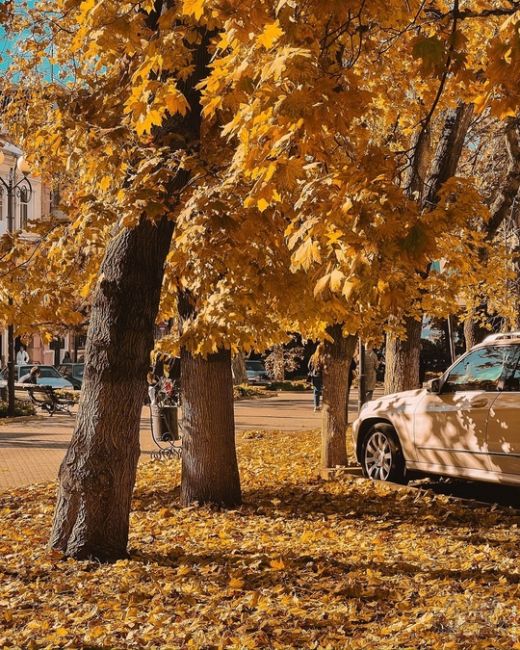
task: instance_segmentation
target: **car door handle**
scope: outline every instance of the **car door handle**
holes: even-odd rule
[[[471,407],[479,408],[484,407],[488,405],[488,400],[485,398],[475,398],[469,402]]]

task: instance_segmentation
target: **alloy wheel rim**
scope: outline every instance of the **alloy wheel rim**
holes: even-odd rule
[[[391,471],[392,463],[392,452],[389,440],[385,434],[378,431],[371,435],[367,443],[365,450],[365,467],[369,478],[376,480],[387,480]]]

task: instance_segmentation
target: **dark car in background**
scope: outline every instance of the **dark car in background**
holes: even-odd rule
[[[246,360],[245,363],[248,383],[253,384],[261,384],[268,383],[270,379],[266,371],[264,364],[261,360]]]
[[[60,374],[66,378],[73,386],[75,390],[80,390],[82,386],[84,371],[84,363],[62,363],[57,368]]]

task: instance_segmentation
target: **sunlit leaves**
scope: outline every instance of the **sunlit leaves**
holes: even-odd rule
[[[273,47],[283,34],[283,30],[280,26],[279,21],[275,21],[274,23],[267,24],[264,29],[262,33],[258,37],[258,43],[264,47],[264,48],[269,49]]]
[[[205,0],[183,0],[183,11],[188,15],[193,15],[197,20],[201,18],[204,10]]]
[[[520,517],[514,509],[460,501],[422,489],[395,489],[355,478],[326,482],[318,480],[319,436],[312,432],[271,432],[256,430],[237,435],[245,505],[234,511],[205,508],[180,509],[177,498],[181,464],[177,461],[142,464],[139,469],[131,519],[130,558],[109,565],[92,561],[72,562],[44,548],[55,499],[55,486],[40,485],[1,493],[0,643],[7,648],[105,647],[126,650],[158,648],[323,648],[351,650],[413,648],[512,650],[518,643],[517,609]]]

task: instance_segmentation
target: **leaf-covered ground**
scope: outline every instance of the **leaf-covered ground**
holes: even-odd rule
[[[362,481],[321,482],[316,478],[318,434],[252,433],[242,436],[239,445],[245,505],[232,513],[197,508],[180,510],[177,503],[179,468],[175,461],[151,463],[140,469],[132,519],[131,560],[104,566],[94,562],[65,561],[44,549],[53,505],[53,486],[41,486],[0,494],[0,648],[111,648],[246,648],[451,649],[520,649],[520,512],[464,503],[420,491],[403,491]]]

